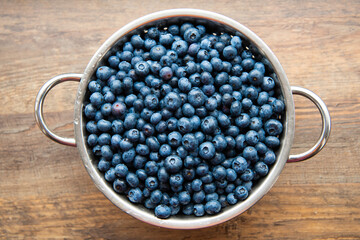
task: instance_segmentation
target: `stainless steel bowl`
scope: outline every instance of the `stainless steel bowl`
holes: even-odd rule
[[[330,116],[325,104],[319,97],[309,90],[299,87],[290,87],[287,77],[277,58],[267,45],[255,34],[247,28],[234,20],[219,14],[207,11],[192,9],[174,9],[158,12],[144,16],[126,25],[115,33],[99,48],[90,61],[83,74],[64,74],[57,76],[45,83],[37,95],[35,103],[35,117],[38,124],[43,133],[56,142],[71,146],[77,146],[86,169],[97,187],[108,199],[125,212],[142,221],[158,226],[176,229],[194,229],[212,226],[229,220],[244,212],[263,197],[270,189],[278,178],[286,162],[293,162],[305,160],[316,154],[324,147],[330,134],[331,124]],[[85,120],[83,114],[84,100],[88,93],[87,88],[89,82],[93,77],[97,67],[101,66],[117,45],[128,40],[128,36],[145,30],[152,26],[161,26],[171,23],[178,23],[186,21],[200,23],[211,29],[221,30],[225,32],[240,34],[252,50],[262,54],[263,58],[274,71],[281,94],[286,105],[286,111],[283,116],[284,130],[281,136],[281,145],[277,152],[277,161],[271,168],[268,175],[256,184],[246,200],[225,208],[218,215],[201,217],[187,216],[173,216],[168,219],[164,220],[155,217],[153,213],[144,207],[132,204],[127,198],[114,192],[111,185],[105,181],[102,173],[98,171],[91,151],[86,145]],[[56,85],[66,81],[80,81],[75,104],[74,124],[75,130],[75,139],[59,137],[46,126],[43,116],[42,107],[47,93]],[[295,130],[295,112],[292,94],[300,94],[312,100],[320,111],[322,118],[322,129],[321,136],[313,147],[303,154],[289,156]]]

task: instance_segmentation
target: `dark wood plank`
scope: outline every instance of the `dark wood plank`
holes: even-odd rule
[[[228,1],[224,0],[212,1],[108,1],[0,1],[0,94],[1,98],[0,129],[0,239],[92,238],[115,239],[360,239],[360,190],[360,90],[360,26],[360,1],[317,1],[313,0],[299,1]],[[84,168],[77,149],[59,145],[46,138],[36,126],[33,113],[35,96],[40,87],[50,78],[61,73],[72,72],[81,73],[96,50],[109,36],[126,23],[151,12],[178,7],[193,7],[217,12],[230,17],[249,27],[267,43],[282,63],[291,84],[309,88],[323,98],[331,113],[333,126],[330,140],[323,151],[308,161],[295,164],[287,164],[276,184],[265,197],[245,213],[226,223],[206,229],[185,231],[171,230],[152,226],[141,222],[124,213],[113,205],[97,190]],[[47,98],[45,105],[46,119],[49,126],[62,136],[72,137],[73,105],[77,89],[77,83],[67,83],[55,88]],[[320,133],[321,120],[316,108],[307,100],[295,95],[296,115],[296,130],[292,153],[298,153],[307,150],[317,139]]]

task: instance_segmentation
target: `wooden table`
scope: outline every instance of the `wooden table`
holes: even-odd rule
[[[356,0],[350,1],[246,1],[207,0],[193,1],[108,1],[0,1],[0,94],[1,98],[0,129],[0,239],[30,238],[71,238],[138,239],[360,239],[360,48],[360,2]],[[81,73],[96,50],[111,34],[128,22],[154,11],[180,7],[192,7],[218,12],[234,19],[247,26],[262,38],[276,54],[285,70],[291,84],[309,88],[323,98],[331,113],[333,126],[330,140],[324,150],[310,160],[302,163],[287,164],[275,185],[265,197],[245,213],[228,222],[207,229],[183,231],[166,229],[152,226],[135,219],[120,210],[107,200],[101,192],[97,190],[84,168],[77,149],[56,144],[41,133],[34,120],[34,100],[38,90],[47,80],[56,75],[69,72]],[[46,120],[51,128],[61,136],[73,137],[73,105],[77,88],[77,83],[66,83],[54,89],[48,97],[44,108]],[[320,116],[315,106],[301,97],[295,95],[296,109],[296,133],[292,153],[300,153],[312,146],[319,136],[321,124]]]

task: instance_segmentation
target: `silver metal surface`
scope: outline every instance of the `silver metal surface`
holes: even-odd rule
[[[43,85],[41,89],[39,91],[36,97],[35,104],[35,119],[39,127],[44,134],[54,141],[65,145],[76,147],[76,142],[74,138],[69,138],[61,137],[52,132],[48,127],[44,119],[43,112],[43,105],[46,96],[51,89],[58,84],[68,81],[75,81],[80,82],[81,78],[84,75],[80,74],[77,74],[72,73],[68,74],[65,74],[59,75],[51,79]]]
[[[35,110],[39,126],[45,134],[54,140],[63,144],[75,146],[75,141],[79,151],[85,167],[93,181],[98,188],[108,199],[125,212],[142,221],[158,226],[176,229],[194,229],[212,226],[229,220],[244,212],[263,197],[270,189],[274,185],[289,157],[291,145],[293,141],[295,126],[295,112],[292,92],[288,80],[284,71],[278,60],[274,54],[270,49],[260,38],[247,28],[234,20],[219,14],[207,11],[192,9],[173,9],[154,13],[140,18],[126,25],[119,30],[106,40],[104,44],[99,48],[90,61],[84,72],[84,75],[76,75],[77,80],[81,78],[76,98],[74,118],[75,134],[76,141],[67,139],[65,141],[48,130],[42,119],[42,101],[46,94],[54,84],[48,83],[40,91],[37,100]],[[286,107],[285,113],[282,117],[284,128],[282,135],[280,136],[281,144],[277,152],[277,161],[271,168],[267,176],[259,181],[254,187],[246,200],[225,208],[219,214],[212,216],[195,217],[193,216],[173,216],[168,219],[160,219],[155,217],[153,212],[140,205],[136,205],[128,201],[127,197],[118,194],[113,190],[111,185],[104,179],[103,173],[99,172],[91,150],[87,147],[85,139],[87,135],[85,128],[85,118],[83,115],[84,101],[88,96],[87,88],[89,81],[94,80],[94,74],[97,68],[106,63],[106,58],[116,51],[116,46],[128,40],[129,36],[135,33],[139,33],[153,26],[164,26],[164,24],[178,23],[188,21],[205,25],[209,29],[218,29],[235,34],[238,33],[244,39],[267,60],[276,74],[275,79],[278,85]]]
[[[136,218],[145,222],[158,226],[176,229],[194,229],[212,226],[227,221],[244,212],[263,197],[270,189],[278,178],[289,156],[291,146],[293,141],[295,124],[293,99],[289,83],[285,73],[277,58],[269,48],[260,38],[247,28],[234,20],[219,14],[202,10],[188,9],[174,9],[154,13],[140,18],[126,25],[111,36],[97,51],[85,69],[83,78],[79,86],[75,108],[75,131],[76,141],[81,157],[88,172],[99,190],[103,192],[106,197],[122,210]],[[220,213],[213,216],[204,216],[199,218],[192,216],[173,216],[168,219],[163,220],[155,217],[153,212],[140,205],[135,205],[129,201],[125,196],[122,196],[113,191],[112,186],[108,184],[93,162],[92,151],[87,148],[84,136],[86,136],[85,125],[83,114],[83,103],[87,93],[86,89],[88,84],[95,72],[97,67],[105,63],[104,59],[111,54],[111,47],[126,40],[128,35],[142,31],[145,29],[158,24],[179,22],[184,20],[189,21],[200,21],[209,28],[224,29],[224,31],[240,32],[242,37],[250,41],[270,62],[276,74],[279,85],[286,107],[286,111],[283,117],[284,123],[284,129],[281,139],[281,145],[277,153],[278,158],[276,162],[271,168],[269,174],[256,185],[247,199],[232,206],[228,206]]]
[[[307,151],[303,153],[295,155],[290,155],[288,162],[297,162],[306,160],[310,158],[320,152],[327,142],[329,138],[331,130],[331,121],[330,114],[325,104],[320,97],[313,92],[307,89],[300,87],[296,86],[292,86],[291,89],[293,94],[301,95],[311,100],[316,106],[318,108],[321,115],[322,123],[322,129],[321,134],[318,140],[314,146]]]

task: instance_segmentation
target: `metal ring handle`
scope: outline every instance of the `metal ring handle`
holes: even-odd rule
[[[318,96],[313,92],[307,89],[300,87],[296,86],[292,86],[291,89],[293,94],[296,94],[301,95],[311,100],[316,106],[320,112],[321,113],[322,125],[322,129],[321,134],[318,140],[314,146],[312,148],[305,152],[300,154],[294,155],[290,155],[290,156],[287,162],[297,162],[306,160],[320,152],[327,142],[329,138],[331,130],[331,121],[330,114],[325,104],[319,96]]]
[[[61,137],[52,132],[48,127],[45,122],[43,115],[43,104],[46,96],[51,89],[58,84],[69,81],[75,81],[80,82],[81,79],[83,75],[81,74],[77,74],[71,73],[69,74],[62,74],[55,77],[51,79],[42,86],[37,95],[35,102],[35,118],[38,125],[42,132],[48,137],[54,141],[65,145],[76,147],[76,142],[74,138],[67,138]]]

